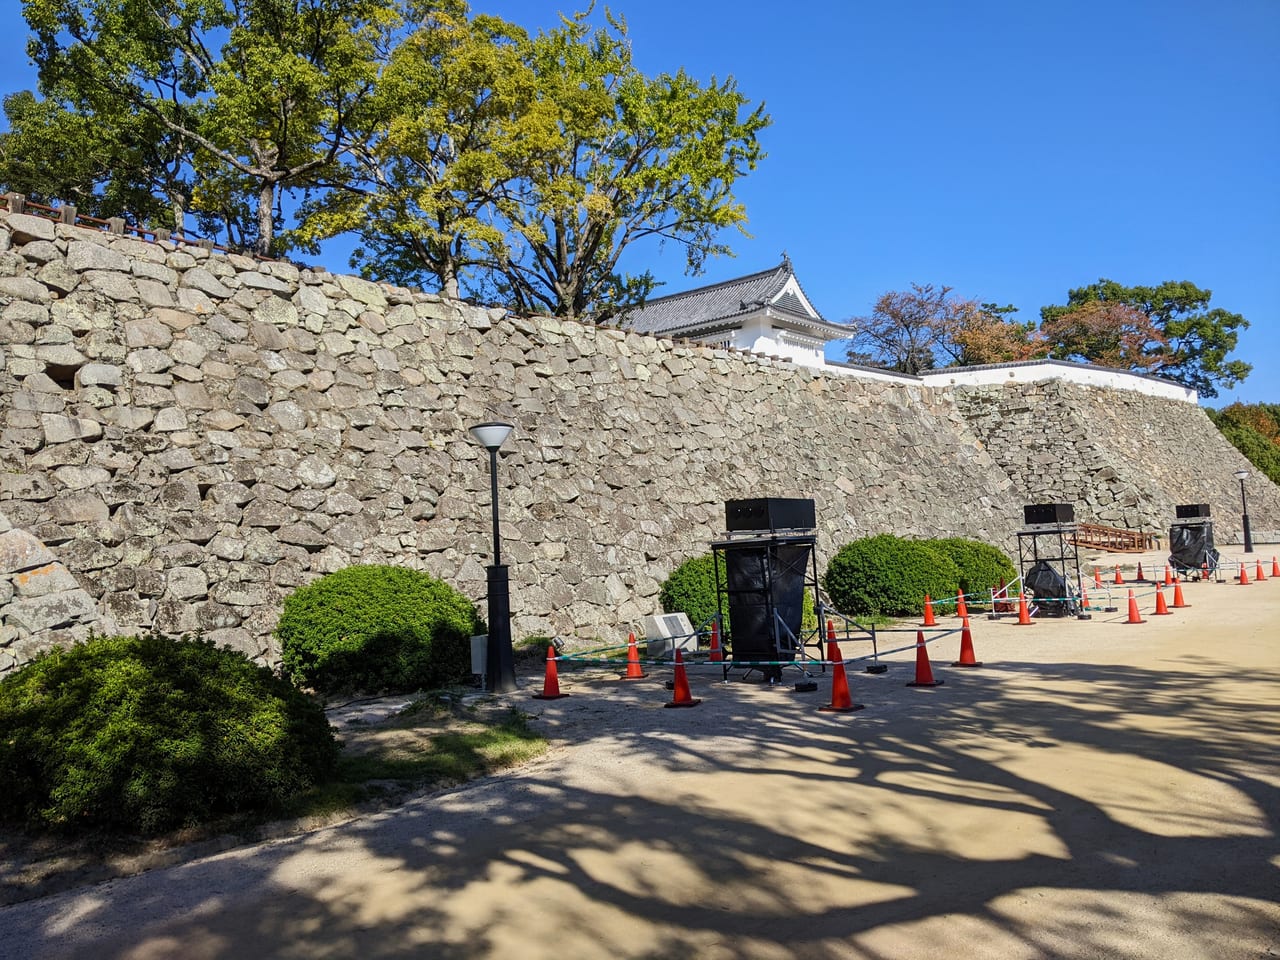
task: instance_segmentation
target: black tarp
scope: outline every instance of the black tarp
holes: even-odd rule
[[[1211,522],[1173,524],[1169,530],[1170,557],[1169,562],[1178,572],[1202,572],[1206,562],[1210,571],[1214,571],[1218,568],[1219,552],[1214,548],[1213,527]]]
[[[1069,595],[1067,583],[1059,570],[1054,568],[1047,560],[1037,560],[1024,577],[1024,588],[1029,598],[1034,600],[1038,615],[1060,617],[1074,614],[1077,604],[1074,594]]]
[[[789,659],[798,645],[780,626],[777,632],[779,639],[775,647],[774,615],[778,617],[794,637],[800,638],[807,567],[812,543],[748,543],[717,546],[723,551],[726,568],[726,591],[729,610],[731,659],[737,661],[765,661]]]

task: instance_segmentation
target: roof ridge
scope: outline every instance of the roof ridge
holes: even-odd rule
[[[638,308],[642,310],[665,301],[686,298],[690,296],[721,288],[741,284],[758,279],[785,269],[790,273],[790,262],[785,260],[774,267],[738,277],[659,297],[645,300]]]

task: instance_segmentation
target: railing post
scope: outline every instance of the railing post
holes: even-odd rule
[[[19,214],[24,212],[26,199],[25,195],[15,192],[9,192],[4,195],[10,213]]]
[[[63,204],[59,209],[59,222],[69,225],[75,225],[78,215],[76,206],[72,204]]]

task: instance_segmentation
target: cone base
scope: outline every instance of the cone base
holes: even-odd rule
[[[945,681],[940,679],[936,679],[930,682],[923,682],[913,681],[904,685],[908,687],[934,687],[942,685]]]
[[[680,701],[674,701],[666,703],[663,706],[667,708],[682,708],[695,706],[701,703],[701,699],[690,699],[692,700]]]
[[[983,666],[983,662],[971,661],[967,662],[959,661],[951,662],[951,667],[979,667]]]
[[[887,672],[888,667],[884,664],[870,664],[865,669],[865,673],[876,674],[882,674]]]
[[[847,707],[827,705],[818,708],[818,712],[844,713],[853,712],[865,709],[865,704],[854,703]]]
[[[626,681],[638,680],[646,678],[649,675],[646,673],[641,673],[638,675],[621,675],[618,679]]]
[[[530,698],[537,700],[555,700],[565,698],[570,694],[562,693],[557,694],[535,694]]]
[[[1187,603],[1183,603],[1181,604],[1172,604],[1170,609],[1183,609],[1193,606]]]
[[[1152,614],[1154,616],[1172,615],[1170,610],[1163,611],[1157,611]]]

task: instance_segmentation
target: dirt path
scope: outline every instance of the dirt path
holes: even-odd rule
[[[1280,580],[1251,584],[1187,584],[1189,607],[1157,619],[1149,592],[1139,598],[1147,624],[1125,625],[1123,613],[1025,626],[974,618],[974,641],[982,670],[953,669],[959,638],[947,636],[930,647],[941,688],[908,690],[913,656],[897,653],[884,676],[850,670],[851,693],[868,709],[843,716],[816,712],[830,697],[829,674],[810,695],[692,674],[695,709],[665,710],[667,670],[630,685],[582,668],[561,672],[568,699],[544,703],[513,695],[557,744],[548,756],[514,773],[357,821],[0,910],[0,957],[203,958],[288,957],[753,958],[1138,958],[1226,960],[1280,956],[1280,758]]]

